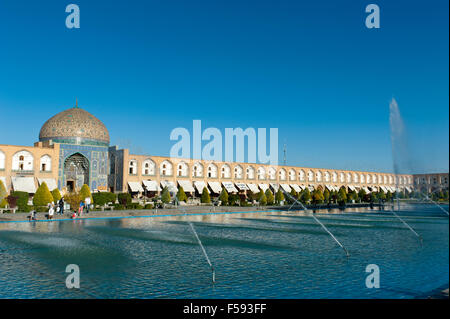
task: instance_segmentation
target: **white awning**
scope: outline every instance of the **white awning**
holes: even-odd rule
[[[244,191],[249,190],[249,189],[245,183],[235,183],[236,187],[241,191]]]
[[[372,191],[378,191],[378,187],[374,186],[370,186],[372,189]]]
[[[143,192],[144,190],[140,182],[130,182],[132,181],[128,182],[128,184],[132,192]]]
[[[333,186],[326,184],[325,186],[329,191],[333,191],[334,190]]]
[[[337,191],[337,193],[340,189],[340,187],[338,186],[333,186],[335,191]]]
[[[380,186],[383,191],[383,192],[387,193],[388,191],[388,189],[384,186]]]
[[[348,187],[351,191],[355,191],[355,187],[352,185],[348,185]]]
[[[274,191],[274,193],[278,192],[279,186],[279,185],[274,183],[270,183],[270,188],[271,186]]]
[[[267,184],[258,184],[259,188],[264,192],[269,188],[269,185]]]
[[[224,186],[228,193],[237,193],[238,191],[232,182],[222,182],[223,187]]]
[[[408,192],[412,192],[412,189],[409,187],[407,186],[405,187]]]
[[[208,184],[211,188],[214,193],[220,194],[222,190],[222,188],[219,182],[208,182]]]
[[[372,192],[367,188],[369,187],[364,186],[363,188],[366,193],[366,194],[370,194]]]
[[[191,182],[186,180],[179,180],[178,183],[183,189],[186,192],[195,192],[195,191],[194,187],[193,187]]]
[[[302,191],[301,187],[299,185],[295,184],[290,184],[290,185],[297,193]]]
[[[194,185],[197,190],[199,194],[202,194],[204,188],[206,188],[209,194],[209,191],[207,187],[205,182],[201,181],[194,181]]]
[[[57,184],[55,179],[51,178],[38,178],[39,185],[40,185],[44,182],[45,182],[49,190],[52,191],[57,188]]]
[[[35,184],[34,177],[12,177],[12,183],[14,191],[21,191],[29,193],[34,193],[36,192],[36,188]]]
[[[144,187],[145,187],[147,191],[159,191],[163,190],[161,188],[156,181],[149,180],[145,180],[143,181]]]
[[[247,185],[251,192],[255,194],[259,193],[259,190],[257,185],[255,184],[249,183],[251,184],[247,184]]]
[[[308,191],[314,191],[315,187],[314,189],[314,185],[310,185],[306,187],[310,190]]]
[[[302,190],[306,189],[306,186],[304,185],[298,185],[298,187]]]
[[[177,193],[178,191],[176,184],[172,181],[169,181],[165,180],[160,182],[162,187],[163,188],[167,187],[169,191],[169,192],[173,193]]]
[[[280,184],[280,187],[286,192],[290,193],[291,191],[291,189],[289,185],[287,184]]]

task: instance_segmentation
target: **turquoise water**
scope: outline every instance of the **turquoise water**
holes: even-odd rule
[[[356,209],[341,212],[334,210],[316,215],[334,234],[349,251],[350,258],[311,217],[309,213],[297,212],[268,212],[168,217],[78,220],[57,222],[19,223],[0,223],[0,298],[415,298],[449,283],[449,218],[434,206],[422,206],[418,209],[411,207],[397,213],[423,237],[423,247],[415,235],[387,211]],[[65,285],[66,276],[65,269],[68,264],[77,264],[80,269],[80,289],[68,289]],[[377,264],[380,269],[380,289],[368,289],[365,284],[367,264]],[[211,270],[187,221],[192,222],[216,271],[216,284],[211,283]]]

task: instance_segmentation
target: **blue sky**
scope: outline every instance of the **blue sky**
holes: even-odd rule
[[[279,160],[283,160],[282,145],[287,143],[287,164],[300,166],[383,171],[393,171],[389,131],[389,101],[393,96],[398,101],[408,132],[414,172],[448,171],[449,151],[449,83],[448,1],[357,1],[353,0],[285,1],[208,0],[172,1],[20,1],[5,0],[0,3],[0,104],[2,132],[0,144],[30,145],[37,140],[40,127],[52,115],[74,105],[77,96],[80,106],[100,118],[109,129],[112,144],[130,148],[132,152],[167,156],[173,143],[168,138],[174,127],[191,128],[193,119],[201,119],[203,127],[217,127],[223,131],[227,127],[279,127]],[[381,29],[365,28],[365,6],[371,3],[377,3],[381,10]],[[81,13],[81,29],[65,28],[65,7],[70,3],[78,3]]]

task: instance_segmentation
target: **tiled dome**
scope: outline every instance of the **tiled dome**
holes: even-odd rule
[[[74,107],[57,114],[45,122],[40,131],[39,138],[40,141],[48,140],[52,140],[56,142],[65,142],[70,143],[75,140],[77,144],[83,143],[81,144],[109,144],[109,134],[107,129],[101,121],[88,112],[78,107]]]

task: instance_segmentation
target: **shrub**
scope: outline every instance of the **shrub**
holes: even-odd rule
[[[186,203],[187,199],[187,195],[186,195],[182,186],[179,186],[178,191],[176,196],[177,196],[178,201],[185,201]]]
[[[126,206],[130,204],[131,204],[132,198],[131,199],[131,194],[127,193],[119,193],[118,196],[118,200],[121,205]]]
[[[324,198],[324,197],[321,190],[319,189],[315,189],[312,194],[312,198],[314,203],[316,204],[320,203],[319,204],[323,202]]]
[[[70,205],[71,210],[77,210],[79,207],[80,203],[82,200],[80,193],[76,192],[71,192],[73,193],[69,193],[64,196],[64,201]]]
[[[209,193],[206,187],[204,187],[201,195],[201,203],[210,203],[211,201]]]
[[[52,197],[53,197],[53,201],[56,203],[61,199],[61,195],[59,190],[60,189],[56,188],[55,189],[51,191]]]
[[[47,206],[48,204],[53,202],[53,197],[47,186],[48,185],[44,182],[43,182],[36,191],[33,198],[33,205],[36,206]]]
[[[93,202],[94,204],[99,206],[103,206],[111,202],[112,203],[114,204],[116,200],[116,194],[109,192],[98,192],[92,194]]]
[[[228,193],[225,188],[223,188],[219,197],[219,199],[222,203],[222,205],[228,205],[229,197]]]
[[[323,197],[325,202],[328,203],[330,200],[331,195],[329,190],[327,189],[329,188],[325,188],[324,192],[323,193]]]
[[[302,192],[301,199],[302,203],[306,204],[310,202],[312,198],[311,195],[311,194],[308,188],[305,188]]]
[[[338,194],[337,199],[339,203],[343,203],[347,202],[347,195],[344,187],[341,187],[339,190]]]
[[[14,208],[18,207],[17,206],[17,200],[18,198],[14,196],[10,195],[6,197],[7,202],[9,206],[9,207]]]
[[[167,186],[162,190],[161,197],[161,201],[166,204],[169,203],[170,203],[171,199],[170,193]]]
[[[29,194],[26,192],[19,191],[15,191],[11,193],[11,196],[16,197],[16,205],[14,206],[9,205],[11,206],[9,207],[17,207],[19,211],[29,211],[28,202],[29,198]]]
[[[92,197],[90,189],[88,185],[84,184],[83,185],[80,190],[80,194],[82,201],[86,201],[84,200],[89,197],[91,201],[92,204],[93,200],[93,197]]]
[[[236,194],[232,194],[229,196],[228,203],[230,206],[234,206],[238,205],[238,204],[240,201],[240,197]]]
[[[138,203],[132,203],[126,206],[127,209],[131,209],[136,210],[143,209],[144,207]]]
[[[121,204],[114,204],[114,209],[117,210],[124,210],[125,208],[125,206]]]
[[[6,197],[8,196],[6,188],[2,181],[0,179],[0,207],[5,207],[7,203]]]
[[[266,199],[267,206],[268,205],[273,205],[274,203],[274,197],[272,191],[269,189],[267,189],[265,193]]]
[[[153,209],[154,208],[153,204],[146,204],[144,207],[144,209]]]

